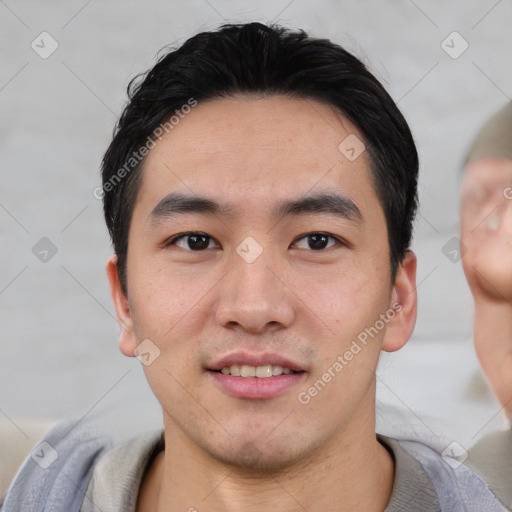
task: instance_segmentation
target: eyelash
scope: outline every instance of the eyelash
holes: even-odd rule
[[[219,245],[217,241],[212,237],[205,233],[197,231],[192,231],[179,234],[173,237],[164,243],[164,247],[176,245],[176,242],[189,236],[196,235],[200,235],[214,241]],[[311,235],[322,235],[327,237],[335,241],[338,245],[345,246],[350,246],[347,242],[340,238],[329,233],[325,232],[317,232],[309,232],[301,235],[294,240],[294,244],[303,239]],[[324,252],[334,246],[334,244],[325,248],[316,250],[310,249],[313,252]],[[207,249],[197,250],[195,251],[191,249],[187,248],[186,251],[193,252],[203,252]]]

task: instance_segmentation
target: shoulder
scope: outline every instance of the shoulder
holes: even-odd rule
[[[418,510],[418,506],[423,511],[443,511],[460,512],[472,510],[498,512],[509,510],[492,490],[482,476],[478,474],[466,463],[470,455],[455,445],[450,445],[441,453],[436,449],[416,440],[398,440],[378,435],[379,441],[391,451],[395,459],[395,478],[392,495],[386,512],[393,512],[397,510]]]
[[[78,510],[95,465],[101,456],[112,447],[112,440],[102,433],[101,429],[94,423],[68,418],[57,423],[37,444],[27,457],[18,471],[7,492],[2,509],[3,512],[18,511],[22,510],[28,512],[37,510],[70,511]]]
[[[98,462],[88,486],[80,512],[95,512],[99,510],[122,510],[127,512],[135,510],[140,488],[144,474],[156,455],[164,448],[164,440],[163,429],[158,429],[140,435],[115,447],[104,454]]]
[[[485,436],[474,445],[468,452],[468,458],[465,464],[484,479],[493,493],[512,511],[512,430],[494,432]]]

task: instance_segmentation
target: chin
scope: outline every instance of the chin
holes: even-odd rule
[[[261,443],[257,441],[248,441],[244,444],[223,449],[219,449],[218,444],[209,454],[218,461],[230,466],[238,472],[262,473],[268,476],[269,473],[279,473],[287,470],[292,466],[304,461],[307,457],[309,451],[301,447],[300,451],[291,442],[289,446],[281,446],[277,447],[265,442],[263,439]]]

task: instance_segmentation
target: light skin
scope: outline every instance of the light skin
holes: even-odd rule
[[[493,390],[509,419],[512,420],[512,160],[504,159],[482,158],[473,161],[467,166],[461,188],[461,240],[467,249],[462,259],[464,271],[473,296],[475,305],[474,326],[474,338],[476,350],[484,372]]]
[[[367,152],[350,162],[337,147],[351,133],[363,139],[356,127],[330,106],[311,100],[273,96],[265,98],[239,97],[200,103],[148,154],[130,228],[127,261],[127,296],[120,287],[115,255],[108,260],[107,271],[121,328],[120,347],[124,354],[132,357],[139,343],[148,338],[161,352],[143,371],[163,410],[166,447],[153,463],[142,484],[137,511],[207,510],[212,511],[261,511],[263,507],[284,511],[383,511],[389,501],[394,477],[394,460],[375,436],[375,371],[381,350],[393,351],[402,347],[411,335],[416,318],[415,255],[408,251],[392,283],[385,217],[372,183]],[[208,369],[217,358],[239,351],[252,355],[279,354],[297,364],[302,371],[299,383],[268,399],[250,399],[233,396],[217,385]],[[379,332],[306,406],[299,402],[298,394],[312,386],[348,349],[361,331],[374,325],[397,301],[402,307]],[[230,213],[183,212],[166,216],[156,207],[170,193],[200,196],[231,207]],[[343,198],[336,214],[324,206],[322,212],[289,213],[280,219],[274,215],[275,205],[329,192]],[[263,252],[250,264],[235,250],[247,236],[256,240]],[[190,249],[191,238],[174,238],[187,231],[207,234],[203,250]],[[312,241],[307,235],[327,234]]]

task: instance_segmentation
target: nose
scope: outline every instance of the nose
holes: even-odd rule
[[[237,253],[233,252],[231,269],[221,283],[219,295],[215,307],[215,315],[218,324],[225,328],[242,330],[248,333],[259,334],[284,328],[292,324],[295,315],[294,296],[286,282],[285,272],[276,260],[269,257],[270,250],[264,250],[256,260],[249,262]]]

